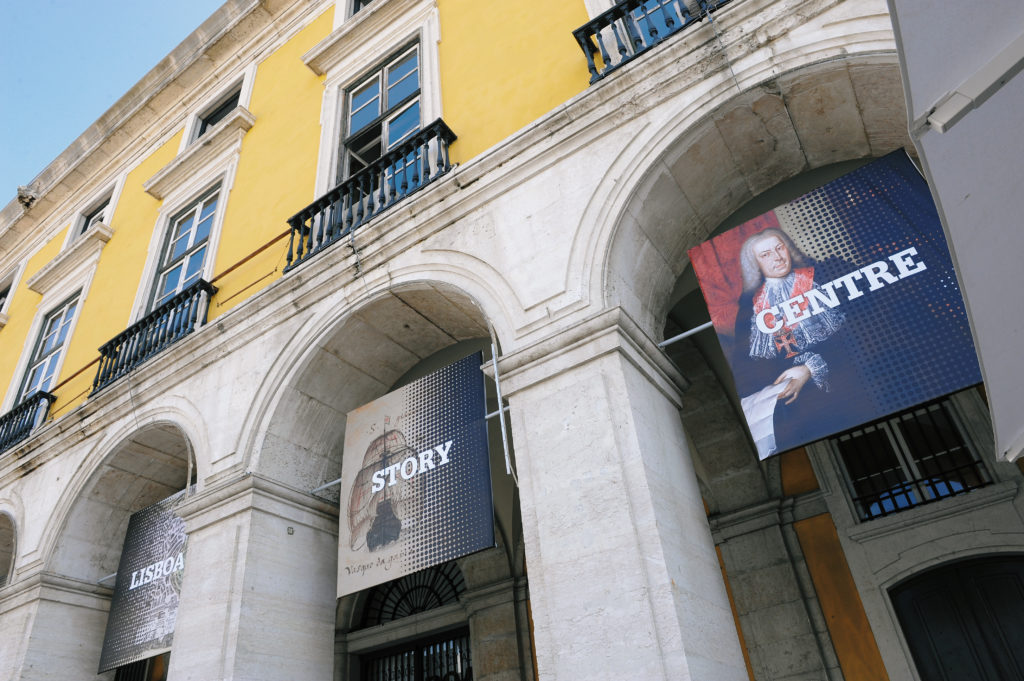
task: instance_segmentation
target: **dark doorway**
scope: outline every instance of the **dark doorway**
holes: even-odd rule
[[[1024,558],[999,556],[958,562],[933,569],[893,588],[890,595],[922,681],[1024,681]]]

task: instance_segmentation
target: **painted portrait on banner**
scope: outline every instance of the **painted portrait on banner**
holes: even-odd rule
[[[339,534],[338,596],[343,596],[494,545],[493,514],[485,416],[485,400],[481,353],[477,353],[417,380],[347,414],[341,481],[341,518]]]
[[[964,306],[940,222],[925,181],[902,150],[864,166],[797,199],[723,233],[688,251],[715,329],[730,366],[745,418],[761,459],[800,446],[980,382],[981,377]]]

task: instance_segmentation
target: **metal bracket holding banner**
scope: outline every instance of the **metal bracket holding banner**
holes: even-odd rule
[[[713,322],[710,321],[682,333],[658,343],[658,348],[664,348],[676,342],[684,339],[690,336],[700,332],[713,326]]]
[[[503,402],[497,359],[497,348],[493,328],[490,328],[492,341],[491,346],[492,356],[491,360],[494,373],[494,379],[496,390],[496,395],[499,408],[495,411],[485,416],[488,420],[496,416],[499,417],[502,438],[504,458],[506,467],[506,473],[511,476],[517,487],[519,486],[517,475],[511,463],[511,458],[508,444],[506,428],[505,413],[510,409]]]

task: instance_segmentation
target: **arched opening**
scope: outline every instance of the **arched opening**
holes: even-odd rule
[[[280,393],[253,468],[302,489],[313,490],[341,477],[347,413],[354,409],[475,352],[491,357],[491,339],[487,319],[469,296],[449,286],[424,283],[397,287],[379,296],[324,331],[305,351],[301,367]],[[463,584],[437,607],[418,612],[431,598],[409,609],[406,616],[370,627],[363,627],[364,604],[372,604],[385,587],[378,587],[338,599],[336,619],[335,674],[341,678],[358,678],[375,664],[371,659],[394,661],[398,646],[416,645],[419,657],[437,649],[489,647],[494,653],[477,658],[472,678],[532,678],[521,518],[518,493],[511,476],[506,475],[501,432],[496,419],[488,428],[494,520],[498,546],[441,567],[428,568],[385,586],[392,595],[409,586],[409,597],[428,594],[410,586],[442,579],[450,569],[461,575],[452,582]],[[486,410],[491,414],[498,409],[493,383],[488,378]],[[316,494],[339,504],[338,486],[318,490]],[[464,644],[444,638],[454,630],[465,636]],[[485,591],[491,600],[471,608],[466,603],[479,601]]]
[[[4,513],[0,513],[0,589],[11,582],[13,575],[15,552],[15,530],[13,521],[10,516]]]
[[[967,681],[1018,681],[1024,678],[1024,558],[1017,555],[997,555],[959,561],[934,568],[913,577],[890,589],[889,594],[907,645],[921,679],[955,679]]]
[[[622,306],[654,339],[667,339],[711,321],[688,257],[688,250],[711,237],[765,212],[897,148],[911,148],[899,75],[895,60],[873,57],[832,60],[787,72],[742,93],[682,130],[644,164],[647,170],[620,211],[606,263],[604,289],[608,303]],[[825,677],[836,663],[828,635],[811,624],[821,616],[811,586],[801,574],[801,547],[791,524],[777,510],[784,495],[780,457],[760,462],[744,423],[730,373],[715,333],[709,329],[667,346],[666,351],[690,385],[682,396],[681,416],[727,585],[732,588],[734,617],[747,652],[752,676],[767,678],[782,668],[794,676]],[[766,631],[761,624],[771,618],[784,637]],[[806,467],[812,491],[816,486],[809,462]]]
[[[74,651],[36,650],[37,646],[30,646],[30,654],[46,655],[41,667],[56,677],[73,678],[96,675],[107,624],[110,598],[115,580],[130,578],[117,574],[129,521],[132,515],[180,492],[197,477],[190,442],[180,428],[169,423],[157,423],[144,426],[118,444],[88,478],[67,513],[46,571],[85,594],[91,607],[77,609],[72,617],[56,605],[40,611],[40,618],[53,618],[48,625],[58,631],[74,628],[51,640],[75,642]],[[34,630],[44,631],[37,620]],[[115,679],[114,671],[104,675]],[[142,666],[147,668],[155,665],[143,662]],[[128,678],[121,672],[115,678]]]

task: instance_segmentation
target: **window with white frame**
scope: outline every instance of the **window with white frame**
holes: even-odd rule
[[[421,125],[420,96],[420,66],[418,45],[412,45],[395,55],[379,68],[359,81],[346,92],[347,111],[343,149],[343,162],[339,164],[341,173],[339,180],[352,175],[376,162],[388,151],[419,130]]]
[[[199,115],[196,130],[193,141],[200,138],[230,114],[233,110],[239,106],[242,88],[240,84],[224,97],[220,99],[203,113]]]
[[[950,399],[944,399],[900,413],[839,435],[831,440],[860,521],[869,520],[970,491],[990,483],[991,477],[980,461]]]
[[[158,307],[195,282],[201,277],[206,256],[209,237],[215,219],[220,189],[219,185],[205,193],[172,218],[168,228],[149,308],[151,310]]]
[[[108,195],[83,213],[76,232],[76,237],[84,234],[93,226],[100,223],[107,223],[108,219],[106,214],[109,206],[111,197]]]
[[[56,372],[69,335],[71,326],[78,304],[79,293],[77,293],[46,315],[41,328],[16,402],[20,403],[27,397],[38,391],[47,391],[52,387]]]

